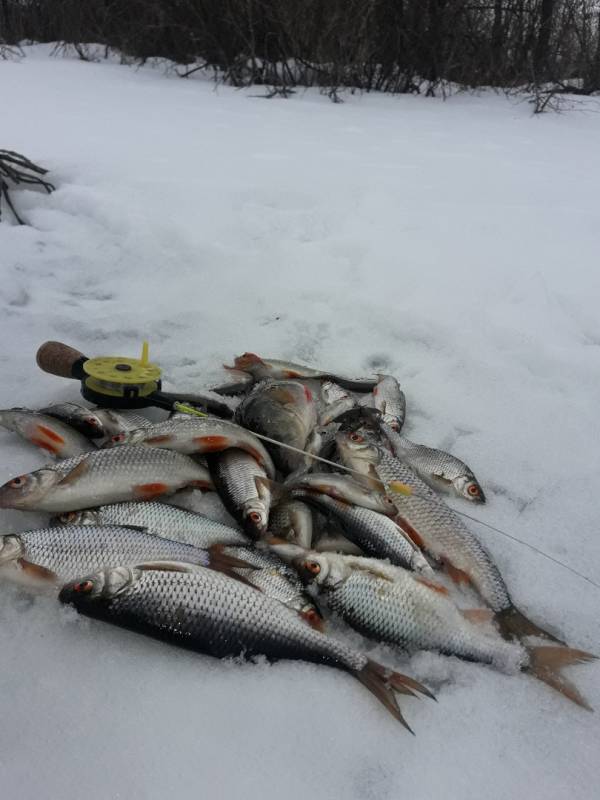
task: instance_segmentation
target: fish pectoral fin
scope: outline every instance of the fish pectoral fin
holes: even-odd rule
[[[258,495],[262,498],[270,494],[271,499],[271,504],[274,507],[291,498],[290,490],[282,484],[262,476],[255,476],[254,480]]]
[[[461,613],[465,619],[474,624],[483,624],[490,623],[494,618],[494,613],[491,609],[479,608],[474,609],[461,609]]]
[[[566,679],[560,672],[561,668],[579,663],[584,663],[595,659],[598,657],[585,651],[565,647],[543,646],[528,648],[530,662],[525,671],[533,675],[562,694],[573,702],[589,711],[594,711],[578,690],[576,686]]]
[[[39,581],[54,583],[58,583],[58,577],[56,573],[49,569],[41,565],[35,564],[23,558],[19,558],[17,562],[21,569],[27,576]]]
[[[233,568],[255,570],[260,568],[241,559],[231,555],[225,552],[226,544],[218,543],[208,547],[209,560],[209,567],[222,571]]]
[[[84,459],[56,483],[59,484],[62,486],[73,484],[83,476],[88,471],[88,462]]]
[[[443,558],[442,562],[447,573],[451,580],[458,585],[464,584],[469,585],[472,583],[471,578],[467,573],[453,564],[447,558]]]

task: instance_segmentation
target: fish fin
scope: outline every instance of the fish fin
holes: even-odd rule
[[[446,571],[451,580],[458,585],[463,584],[468,585],[472,583],[471,578],[467,573],[454,565],[446,558],[443,559],[443,564]]]
[[[86,473],[88,469],[88,465],[87,460],[84,459],[76,466],[71,470],[62,478],[57,482],[62,486],[71,484],[75,482],[80,478]]]
[[[465,619],[474,624],[486,624],[494,620],[494,612],[489,609],[483,609],[477,608],[475,609],[461,609],[461,613]]]
[[[594,711],[575,686],[560,673],[561,668],[571,665],[595,660],[597,656],[581,650],[550,646],[528,648],[530,662],[525,671],[533,675],[559,692],[576,704],[590,711]]]
[[[419,533],[400,515],[396,515],[393,519],[402,531],[412,542],[416,547],[422,550],[426,550],[425,544]]]
[[[538,626],[524,615],[520,610],[513,606],[511,606],[496,613],[495,620],[499,627],[500,632],[504,639],[511,639],[516,638],[521,639],[526,636],[537,636],[548,639],[562,645],[567,645],[564,641]]]
[[[397,480],[393,480],[388,483],[386,488],[394,493],[399,494],[406,496],[409,496],[413,494],[413,489],[409,485]]]
[[[193,437],[193,442],[199,446],[202,453],[220,452],[229,447],[231,447],[231,442],[229,436],[217,435],[204,435],[204,436]]]
[[[379,700],[392,715],[397,720],[414,736],[414,732],[410,727],[403,716],[394,694],[392,690],[381,675],[370,666],[372,662],[368,662],[362,669],[353,671],[352,674]]]
[[[256,487],[259,497],[262,496],[267,492],[269,492],[271,497],[271,502],[273,507],[290,498],[290,490],[282,484],[262,476],[255,476],[254,479]]]
[[[35,564],[23,558],[20,558],[16,561],[24,573],[29,577],[46,582],[58,583],[58,577],[56,573],[49,569],[41,565]]]
[[[315,605],[315,608],[304,611],[300,611],[298,612],[302,619],[308,623],[311,627],[324,634],[325,628],[325,623],[322,616]]]
[[[146,571],[162,571],[186,573],[192,573],[201,571],[206,568],[198,564],[183,562],[162,561],[150,561],[141,563],[136,565],[135,569]]]
[[[435,695],[421,683],[410,677],[401,673],[395,672],[378,663],[369,660],[368,665],[370,669],[379,675],[397,692],[414,696],[414,691],[418,692],[431,699],[436,700]]]
[[[448,589],[444,586],[429,579],[421,576],[413,576],[416,581],[421,584],[426,586],[430,589],[440,594],[448,595],[449,593]]]
[[[173,436],[170,434],[161,434],[163,435],[158,435],[145,439],[144,444],[148,444],[152,445],[159,444],[164,444],[169,442],[173,440]]]
[[[208,547],[208,552],[210,560],[208,565],[213,569],[219,571],[223,571],[235,568],[240,569],[246,569],[255,570],[260,568],[249,563],[244,560],[226,553],[225,550],[226,545],[222,543],[218,543]]]
[[[170,488],[168,484],[160,482],[155,482],[153,483],[139,484],[132,487],[135,496],[143,500],[150,500],[168,493]]]

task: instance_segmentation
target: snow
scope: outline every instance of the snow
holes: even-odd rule
[[[240,91],[199,80],[184,81],[157,69],[49,58],[49,46],[34,46],[20,62],[0,62],[1,147],[17,150],[49,168],[56,193],[17,192],[13,199],[32,227],[0,224],[2,371],[0,406],[38,406],[78,396],[76,386],[37,371],[33,353],[44,339],[64,340],[88,354],[136,355],[146,336],[171,388],[208,386],[224,377],[219,366],[246,350],[353,374],[388,372],[399,376],[407,396],[407,436],[451,450],[474,467],[490,501],[482,509],[452,504],[514,534],[598,582],[600,578],[598,409],[600,398],[600,299],[598,183],[600,118],[591,100],[570,113],[534,117],[529,106],[489,93],[436,98],[346,95],[339,106],[310,90],[284,101],[260,99],[261,89]],[[83,793],[86,799],[189,797],[324,799],[531,798],[585,800],[597,796],[598,720],[531,678],[421,653],[408,661],[353,634],[352,641],[436,688],[439,701],[401,701],[417,737],[410,737],[351,677],[314,665],[221,663],[79,617],[47,596],[0,584],[0,782],[3,798],[55,798]],[[516,543],[476,525],[502,571],[518,606],[580,647],[600,653],[600,589]],[[11,434],[1,433],[0,483],[40,465],[44,459]],[[598,666],[573,667],[569,673],[593,706],[600,706]],[[25,529],[45,520],[41,515],[2,511],[2,532]]]

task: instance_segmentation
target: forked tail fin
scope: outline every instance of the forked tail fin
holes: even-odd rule
[[[567,645],[564,641],[555,636],[537,625],[529,619],[513,605],[495,614],[495,619],[499,627],[500,632],[504,639],[510,640],[515,638],[522,639],[527,636],[538,636],[555,642],[562,645]]]
[[[547,646],[528,648],[530,663],[525,670],[547,684],[578,705],[588,710],[593,711],[591,707],[579,692],[575,685],[568,681],[559,671],[564,667],[579,663],[584,663],[596,659],[597,657],[585,651],[569,648]]]
[[[363,668],[352,673],[388,710],[400,723],[412,733],[414,733],[404,718],[398,705],[394,691],[411,696],[415,696],[415,692],[419,692],[435,700],[434,695],[422,684],[407,676],[387,669],[376,662],[368,661]]]

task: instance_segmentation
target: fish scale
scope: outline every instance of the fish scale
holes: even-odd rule
[[[229,513],[243,526],[248,535],[257,538],[266,531],[269,517],[270,493],[266,487],[259,496],[255,478],[266,478],[267,474],[253,456],[237,448],[231,448],[219,453],[208,456],[208,467],[217,491]]]
[[[383,559],[387,558],[393,563],[428,572],[432,572],[419,550],[413,545],[395,522],[388,517],[375,511],[340,501],[322,493],[297,491],[293,495],[314,505],[319,509],[334,516],[340,523],[347,537],[366,553]]]
[[[76,602],[77,608],[84,613],[173,640],[193,649],[218,657],[264,655],[273,659],[299,659],[341,667],[354,671],[366,666],[367,658],[339,641],[325,636],[304,623],[295,613],[277,601],[249,587],[208,570],[195,573],[150,571],[134,571],[134,581],[114,598],[97,603]]]
[[[342,459],[346,465],[368,473],[368,467],[372,463],[380,480],[386,484],[395,501],[400,517],[399,524],[408,529],[405,523],[412,529],[411,536],[430,553],[435,557],[450,564],[470,577],[477,590],[495,612],[510,608],[512,604],[507,588],[498,570],[485,549],[462,521],[409,466],[394,457],[382,447],[370,442],[358,442],[352,451],[352,440],[345,434],[338,437]],[[407,496],[390,490],[389,483],[398,481],[411,487],[416,494]],[[358,457],[357,452],[362,448],[363,455]]]
[[[0,539],[0,563],[2,563],[2,547],[16,540],[23,546],[20,555],[27,562],[51,571],[62,581],[72,579],[78,575],[112,565],[134,565],[143,561],[181,561],[208,566],[210,557],[205,550],[140,531],[122,527],[84,525],[59,527],[29,531]]]
[[[143,527],[150,533],[202,548],[207,548],[219,543],[245,545],[249,540],[238,530],[197,513],[185,510],[169,504],[155,501],[120,503],[106,505],[78,512],[71,512],[55,520],[59,524],[85,524],[129,526]]]
[[[359,570],[353,570],[348,578],[325,590],[328,605],[354,628],[366,636],[412,649],[432,650],[466,659],[499,666],[512,662],[516,665],[526,661],[524,647],[503,641],[500,637],[486,635],[465,619],[456,606],[443,594],[416,580],[407,572],[403,577],[400,571],[397,579],[393,582]]]
[[[0,488],[0,507],[30,509],[58,513],[85,508],[111,502],[120,502],[143,498],[150,499],[159,495],[171,493],[186,486],[197,486],[203,488],[212,488],[212,482],[206,469],[187,456],[169,450],[128,446],[113,449],[98,450],[48,465],[41,469],[10,481]]]

